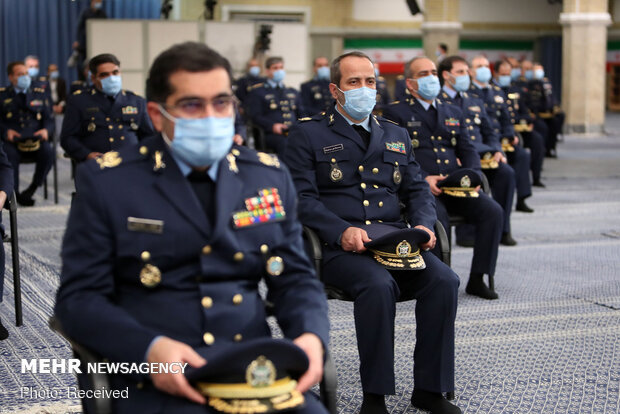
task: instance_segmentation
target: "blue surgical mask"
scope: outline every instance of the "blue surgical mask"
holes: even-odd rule
[[[489,82],[492,77],[491,70],[487,67],[480,67],[476,69],[476,80],[481,83],[485,84]]]
[[[468,90],[470,85],[470,79],[469,75],[465,74],[466,75],[455,76],[455,81],[453,85],[453,88],[458,92],[464,92]]]
[[[527,80],[532,80],[533,78],[533,70],[526,70],[524,75]]]
[[[97,3],[96,3],[92,6],[97,10],[102,9],[103,3],[101,2]]]
[[[366,87],[365,87],[344,91],[337,89],[344,94],[345,102],[342,106],[349,116],[356,120],[360,120],[364,119],[370,115],[376,104],[376,90]]]
[[[498,77],[498,83],[500,87],[506,87],[510,86],[512,79],[511,75],[502,75]]]
[[[260,67],[258,66],[251,66],[248,71],[249,74],[254,77],[258,77],[260,74]]]
[[[58,79],[59,77],[59,72],[57,71],[52,71],[51,73],[50,71],[49,78],[52,79]]]
[[[282,82],[284,80],[286,73],[284,69],[280,69],[273,72],[273,81],[277,82],[278,83]]]
[[[18,88],[25,91],[29,88],[31,84],[31,80],[30,76],[26,75],[23,75],[17,78],[17,88]]]
[[[234,132],[234,116],[226,117],[209,117],[190,119],[173,117],[160,106],[160,110],[164,116],[175,123],[174,132],[174,138],[171,142],[163,131],[162,136],[171,149],[172,153],[186,163],[194,167],[203,167],[211,165],[225,157],[232,145]]]
[[[103,94],[104,93],[109,96],[115,96],[121,90],[122,86],[122,81],[120,75],[111,75],[101,80]]]
[[[438,57],[442,55],[442,52],[440,50],[436,50],[435,53],[436,56]]]
[[[427,100],[434,100],[439,93],[441,86],[438,77],[434,75],[429,75],[424,77],[417,79],[418,87],[417,93],[423,98]]]
[[[324,67],[319,67],[317,70],[317,77],[320,79],[325,80],[329,80],[330,78],[330,68],[326,66],[322,66]]]
[[[534,70],[534,78],[538,80],[542,80],[544,78],[545,74],[543,69],[538,69]]]
[[[510,75],[512,80],[514,80],[518,79],[521,75],[521,70],[518,68],[512,68],[511,71],[511,75]]]
[[[28,73],[29,76],[33,78],[37,76],[38,76],[39,72],[39,68],[35,67],[31,67],[27,69]]]

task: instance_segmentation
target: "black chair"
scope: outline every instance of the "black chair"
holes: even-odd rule
[[[303,229],[306,251],[313,263],[318,277],[323,283],[323,277],[321,270],[322,266],[322,243],[316,232],[304,225]],[[440,248],[442,261],[449,266],[450,258],[450,244],[445,230],[440,221],[436,221],[434,227],[436,238]],[[328,299],[333,299],[352,302],[354,299],[340,289],[324,283],[324,289]],[[325,374],[323,383],[327,383],[331,390],[327,392],[333,392],[335,397],[337,386],[337,377],[329,377]],[[451,400],[455,399],[454,391],[446,392],[446,399]],[[411,298],[399,298],[398,302],[411,300]],[[335,413],[337,412],[330,409],[330,413]],[[323,397],[323,389],[321,389],[321,394]],[[334,369],[334,376],[335,374],[335,366]]]
[[[8,197],[5,208],[9,209],[10,234],[4,234],[2,242],[11,244],[12,263],[13,269],[14,295],[16,322],[16,326],[21,326],[23,322],[22,313],[21,288],[20,268],[19,261],[18,233],[17,224],[17,205],[15,193],[13,191],[9,197]]]
[[[57,141],[53,140],[54,155],[52,169],[53,175],[54,197],[54,203],[58,205],[58,180],[57,165],[56,146],[56,142]],[[23,155],[20,161],[20,164],[31,164],[37,161],[33,158],[27,155]],[[46,176],[43,183],[44,199],[48,200],[48,181]]]

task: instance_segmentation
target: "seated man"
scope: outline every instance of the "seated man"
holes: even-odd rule
[[[256,84],[251,88],[245,102],[246,115],[256,126],[264,131],[266,148],[279,154],[283,153],[287,143],[286,136],[291,125],[296,122],[298,117],[303,113],[299,93],[293,88],[285,86],[283,82],[285,78],[284,62],[281,57],[269,57],[265,63],[267,80],[263,83]]]
[[[291,171],[299,196],[299,216],[303,224],[315,230],[324,243],[323,281],[339,288],[355,299],[354,316],[361,364],[360,369],[364,398],[361,413],[387,413],[383,395],[395,393],[394,360],[394,330],[395,304],[400,296],[416,298],[417,345],[414,355],[414,374],[415,388],[412,395],[412,405],[438,413],[461,413],[460,409],[447,401],[440,393],[454,390],[454,322],[457,306],[458,276],[430,252],[422,252],[427,269],[419,271],[389,271],[365,252],[364,242],[369,242],[366,225],[380,223],[400,229],[410,225],[428,232],[430,240],[421,246],[427,251],[435,245],[435,238],[432,229],[436,220],[434,201],[426,182],[419,177],[420,171],[405,130],[382,118],[371,116],[376,100],[376,80],[373,65],[369,57],[360,52],[350,52],[339,57],[332,62],[330,92],[337,103],[327,113],[304,119],[292,129],[284,159]],[[405,203],[407,223],[401,216],[401,203]]]
[[[151,122],[146,112],[146,104],[144,99],[130,91],[122,89],[122,81],[120,63],[113,54],[101,54],[92,58],[89,63],[93,85],[92,89],[74,91],[68,100],[61,135],[61,146],[73,160],[79,162],[102,156],[105,152],[118,150],[123,147],[135,145],[142,139],[154,134]]]
[[[143,362],[185,362],[194,367],[203,365],[211,354],[250,340],[270,336],[264,303],[257,290],[261,279],[267,283],[270,302],[284,334],[307,354],[310,366],[296,387],[302,393],[321,379],[324,349],[328,339],[327,303],[322,289],[304,252],[300,225],[296,218],[296,192],[288,173],[276,157],[241,147],[232,147],[234,128],[230,62],[203,44],[188,42],[171,47],[156,58],[147,79],[148,112],[159,134],[141,143],[78,165],[76,177],[77,195],[73,202],[62,249],[63,268],[54,312],[68,335],[110,361]],[[113,413],[163,412],[210,413],[203,396],[190,386],[182,374],[151,374],[147,376],[114,375],[110,380],[114,389],[128,389],[129,398],[113,400]],[[305,413],[324,413],[324,407],[307,392]]]
[[[301,84],[301,97],[302,105],[306,114],[313,115],[325,111],[332,102],[331,94],[329,90],[330,77],[329,68],[329,62],[325,56],[315,58],[313,67],[314,75],[313,79],[307,81]]]
[[[529,85],[533,109],[537,116],[544,120],[548,128],[548,133],[546,143],[546,156],[556,158],[557,156],[556,147],[558,139],[558,135],[562,133],[563,125],[565,118],[565,114],[561,109],[553,92],[553,88],[550,80],[545,75],[544,67],[539,62],[533,62],[533,78],[530,82]]]
[[[55,124],[48,90],[32,86],[32,80],[23,62],[18,61],[9,63],[7,70],[10,85],[5,88],[0,88],[0,133],[6,154],[13,168],[14,186],[18,203],[24,206],[33,206],[36,201],[32,198],[38,187],[42,185],[53,164],[55,154],[52,146],[49,141],[53,136]],[[23,192],[19,192],[19,165],[23,157],[33,159],[36,163],[32,182]]]
[[[448,213],[464,216],[468,223],[476,225],[474,250],[469,281],[466,287],[466,292],[486,299],[497,299],[497,293],[485,285],[483,279],[484,274],[494,275],[498,252],[498,248],[502,233],[503,212],[500,205],[484,193],[479,193],[478,197],[465,198],[455,197],[444,194],[437,184],[459,168],[459,163],[465,168],[481,171],[479,156],[469,137],[466,120],[463,116],[461,110],[453,105],[447,105],[441,100],[436,98],[440,91],[440,85],[435,65],[429,58],[417,57],[405,64],[405,75],[407,79],[407,86],[412,96],[408,101],[391,104],[386,111],[385,116],[407,129],[411,138],[417,159],[421,167],[421,174],[429,184],[431,191],[436,197],[437,213],[439,220],[448,228],[449,218]]]

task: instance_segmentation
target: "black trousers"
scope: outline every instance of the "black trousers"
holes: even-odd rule
[[[39,150],[31,152],[23,152],[18,150],[16,145],[13,143],[5,141],[4,144],[4,149],[7,155],[9,161],[13,167],[14,173],[14,188],[16,192],[19,192],[19,165],[23,158],[32,158],[36,163],[31,185],[35,186],[37,188],[42,185],[46,177],[53,165],[54,156],[55,156],[53,148],[49,141],[41,141]]]

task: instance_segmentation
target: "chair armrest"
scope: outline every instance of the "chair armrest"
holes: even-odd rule
[[[445,229],[441,222],[437,220],[434,227],[437,241],[440,245],[442,260],[447,266],[451,266],[451,248],[447,234]]]
[[[306,252],[313,263],[318,279],[323,283],[321,271],[322,253],[322,245],[320,240],[316,232],[307,226],[303,226],[303,235],[306,242]]]

